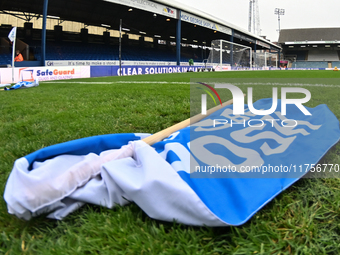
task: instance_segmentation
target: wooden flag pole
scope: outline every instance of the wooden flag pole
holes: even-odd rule
[[[225,102],[221,105],[216,106],[208,110],[206,115],[198,114],[181,122],[174,125],[156,133],[150,136],[143,139],[142,140],[146,143],[150,145],[152,145],[157,142],[161,141],[169,136],[173,133],[190,125],[196,123],[209,115],[222,108],[233,103],[232,99],[226,102]]]

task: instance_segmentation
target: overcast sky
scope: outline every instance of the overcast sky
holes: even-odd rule
[[[281,29],[300,28],[333,27],[340,27],[340,0],[258,0],[260,19],[261,35],[264,35],[272,41],[277,41],[279,33],[277,32],[278,28],[278,16],[274,14],[274,8],[280,8],[285,9],[285,15],[281,17]],[[213,15],[248,31],[249,0],[177,0],[182,3]]]

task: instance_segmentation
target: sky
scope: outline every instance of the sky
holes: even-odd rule
[[[278,40],[279,33],[278,30],[278,16],[274,14],[275,8],[285,9],[285,15],[280,16],[280,25],[281,29],[306,28],[340,27],[340,0],[258,0],[260,20],[261,35],[266,36],[269,40],[273,42]],[[249,8],[249,0],[177,0],[181,3],[195,8],[215,16],[216,17],[226,21],[246,30],[248,30]]]

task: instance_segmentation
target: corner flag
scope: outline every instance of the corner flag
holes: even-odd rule
[[[13,27],[8,36],[8,37],[13,44],[12,49],[12,81],[14,84],[14,63],[15,47],[16,35],[17,27]]]
[[[16,35],[17,27],[13,27],[8,36],[8,38],[9,38],[11,42],[15,41]]]

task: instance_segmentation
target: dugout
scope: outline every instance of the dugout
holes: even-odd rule
[[[122,46],[138,46],[140,51],[150,48],[165,48],[172,52],[178,66],[184,58],[192,58],[196,55],[201,60],[208,57],[211,40],[221,39],[251,47],[253,51],[280,52],[280,47],[265,39],[249,32],[230,23],[175,1],[165,0],[144,1],[126,0],[108,0],[104,1],[92,0],[62,0],[58,1],[38,0],[27,1],[21,0],[14,0],[10,1],[1,1],[0,5],[1,15],[11,15],[22,21],[23,26],[18,26],[18,38],[35,48],[34,54],[39,56],[38,60],[44,65],[46,60],[53,60],[54,56],[50,54],[49,47],[58,44],[60,48],[64,47],[63,42],[76,42],[84,44],[101,44],[111,46],[117,53],[118,45],[118,31],[121,19],[123,24],[123,32]],[[68,21],[81,23],[82,27],[78,32],[70,31],[64,26]],[[8,24],[1,24],[0,31],[0,37],[6,38],[11,28]],[[94,35],[89,32],[89,27],[96,27],[104,29],[101,34]]]
[[[301,28],[299,29],[282,29],[280,33],[279,40],[280,45],[281,45],[284,58],[288,63],[288,67],[295,68],[332,68],[340,66],[340,28]]]

